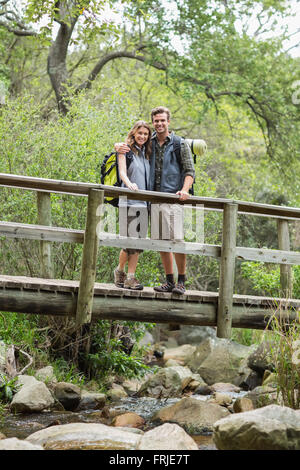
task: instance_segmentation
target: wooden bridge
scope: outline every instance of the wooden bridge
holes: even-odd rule
[[[193,197],[181,203],[176,195],[146,191],[133,192],[126,189],[79,182],[53,180],[6,174],[0,174],[0,186],[4,186],[36,191],[37,195],[39,225],[33,225],[0,221],[0,237],[33,239],[41,241],[41,252],[42,278],[36,278],[0,275],[0,311],[67,316],[74,317],[77,328],[96,319],[107,319],[130,320],[145,322],[217,326],[217,336],[230,338],[232,327],[264,329],[275,312],[287,321],[299,320],[300,310],[300,299],[291,299],[292,287],[291,265],[300,265],[300,253],[291,251],[289,239],[289,224],[300,220],[300,209],[224,199]],[[187,291],[185,295],[161,294],[148,287],[141,291],[120,289],[111,284],[96,284],[96,263],[99,245],[128,248],[137,247],[147,250],[167,251],[213,257],[220,261],[219,292]],[[98,230],[99,224],[103,216],[104,197],[113,197],[117,195],[124,195],[131,199],[144,200],[159,204],[166,203],[200,205],[207,211],[221,211],[223,215],[222,242],[221,246],[187,242],[174,242],[162,240],[125,238],[118,235],[108,234]],[[234,294],[234,272],[236,259],[280,264],[282,298],[272,298]],[[278,250],[243,247],[236,246],[237,218],[240,214],[276,218],[278,230]],[[60,193],[88,197],[85,231],[51,226],[51,193]],[[51,268],[50,264],[51,242],[83,243],[82,263],[80,281],[50,279]]]

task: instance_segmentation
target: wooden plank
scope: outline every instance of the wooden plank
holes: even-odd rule
[[[99,206],[104,204],[104,192],[93,189],[91,189],[89,194],[84,241],[82,260],[81,272],[76,313],[76,326],[78,327],[84,324],[90,323],[92,314],[92,307],[94,295],[94,286],[96,274],[96,266],[98,247],[98,242],[96,228],[101,219],[101,215],[98,215],[97,210]]]
[[[208,256],[216,258],[220,258],[221,248],[220,246],[216,245],[203,244],[190,242],[177,242],[169,240],[157,240],[149,238],[135,238],[123,237],[118,235],[105,232],[99,232],[98,235],[100,245],[122,248],[134,248],[138,247],[143,250],[161,251],[178,253],[193,254]]]
[[[0,173],[0,185],[10,187],[69,194],[87,196],[90,189],[105,190],[105,196],[111,196],[124,195],[131,199],[149,201],[157,203],[201,204],[207,208],[224,209],[224,205],[228,203],[234,203],[238,204],[238,211],[246,214],[261,215],[270,215],[274,217],[284,217],[288,219],[300,220],[300,209],[298,208],[248,202],[246,201],[236,201],[219,198],[213,198],[193,196],[183,202],[179,202],[179,196],[174,194],[149,191],[131,191],[126,188],[118,188],[90,183],[48,179]]]
[[[59,227],[52,227],[41,225],[24,224],[12,222],[8,222],[0,221],[0,236],[4,236],[8,238],[21,238],[37,240],[42,240],[56,242],[79,243],[83,243],[84,237],[84,230],[76,230]]]
[[[291,297],[292,295],[293,284],[292,279],[292,269],[291,265],[280,265],[280,277],[281,291],[281,295],[287,297]],[[288,220],[277,220],[278,239],[278,243],[279,249],[286,250],[290,250],[290,244]]]
[[[298,252],[279,250],[267,249],[243,247],[236,247],[236,258],[241,260],[257,261],[270,263],[274,263],[286,265],[300,265],[300,252]]]
[[[38,220],[38,225],[50,226],[52,225],[51,206],[51,197],[50,193],[42,192],[37,192],[37,198]],[[41,240],[40,243],[40,249],[41,271],[41,276],[44,278],[54,278],[54,269],[52,261],[51,250],[51,244],[49,241]]]
[[[236,238],[237,216],[237,204],[227,204],[224,209],[223,216],[222,247],[220,267],[219,290],[217,325],[217,336],[221,338],[231,338],[232,309],[233,303],[233,292],[234,282]]]
[[[140,297],[117,297],[95,296],[92,309],[92,320],[103,319],[127,321],[125,320],[156,323],[173,323],[190,325],[217,326],[216,304],[210,303],[187,302],[172,300],[149,299]],[[5,312],[15,312],[31,314],[45,314],[54,316],[66,316],[75,317],[76,313],[77,297],[70,292],[58,292],[54,293],[45,291],[36,292],[29,290],[0,289],[0,311]],[[239,305],[233,305],[232,316],[232,326],[238,328],[245,328],[264,329],[274,312],[272,308],[251,307],[247,308]],[[286,322],[299,320],[299,312],[291,310],[285,313]]]

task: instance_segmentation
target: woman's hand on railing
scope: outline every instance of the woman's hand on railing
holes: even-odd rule
[[[137,191],[139,189],[136,183],[131,183],[130,181],[127,185],[127,187],[131,190]]]

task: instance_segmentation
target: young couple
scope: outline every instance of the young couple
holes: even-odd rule
[[[169,131],[170,121],[170,111],[164,107],[157,107],[151,111],[151,120],[154,129],[154,133],[145,121],[138,121],[133,127],[127,136],[126,143],[115,144],[115,148],[118,153],[119,169],[122,186],[134,190],[148,190],[178,194],[181,201],[186,200],[189,196],[189,190],[193,183],[195,175],[194,164],[190,148],[183,138],[180,144],[180,160],[176,156],[174,150],[174,142],[175,134]],[[156,292],[172,292],[182,295],[185,291],[186,254],[174,253],[178,272],[178,279],[176,284],[173,272],[173,254],[169,252],[160,252],[161,257],[166,277],[166,282],[159,286],[153,287]],[[119,258],[119,264],[114,273],[114,281],[116,286],[136,290],[143,290],[143,285],[134,277],[139,255],[142,250],[134,249],[122,249]],[[183,215],[182,206],[164,204],[160,206],[156,205],[152,208],[159,210],[162,214],[162,222],[168,229],[168,235],[161,238],[172,240],[183,240]],[[131,223],[136,217],[133,215],[135,208],[139,215],[142,210],[148,214],[146,201],[127,200],[123,203],[120,197],[120,208],[127,207],[127,216],[126,235],[130,236],[129,229]],[[140,224],[140,236],[144,238],[147,234],[147,224]],[[178,237],[178,220],[181,220],[181,237]],[[126,262],[128,262],[128,273],[124,273]],[[121,233],[122,225],[120,221],[120,235]],[[152,216],[154,211],[150,211]]]

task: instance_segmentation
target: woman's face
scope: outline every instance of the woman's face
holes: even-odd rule
[[[140,147],[146,143],[149,137],[149,130],[145,127],[141,127],[137,129],[134,135],[134,137],[136,144]]]

